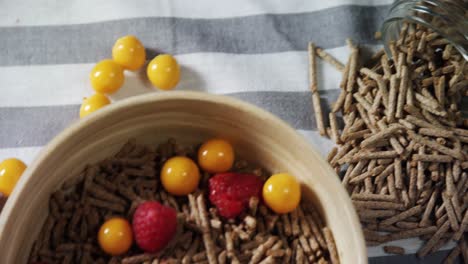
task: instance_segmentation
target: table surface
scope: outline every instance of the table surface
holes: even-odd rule
[[[2,0],[0,6],[0,158],[17,157],[30,164],[41,147],[71,123],[78,120],[79,105],[83,97],[92,94],[88,76],[95,62],[111,56],[111,47],[118,37],[129,34],[135,35],[143,41],[150,57],[162,52],[174,54],[182,67],[181,80],[177,90],[195,90],[232,96],[255,104],[279,116],[294,127],[325,155],[332,148],[332,143],[318,135],[310,101],[307,75],[308,63],[306,50],[308,41],[312,41],[344,62],[349,52],[343,40],[348,37],[371,50],[380,49],[380,43],[373,38],[389,8],[390,0],[347,0],[313,1],[290,0],[257,1],[241,0],[226,2],[208,0],[196,1],[185,0],[169,1],[141,0],[137,1],[87,0],[60,1],[52,0],[30,0],[8,1]],[[416,239],[392,242],[391,244],[406,247],[408,256],[387,256],[380,247],[368,248],[370,263],[441,263],[451,245],[421,261],[413,255],[421,243]],[[323,100],[329,104],[337,98],[340,74],[330,66],[319,61],[319,87]],[[138,94],[158,92],[144,80],[144,72],[127,73],[124,87],[111,97],[114,102]]]

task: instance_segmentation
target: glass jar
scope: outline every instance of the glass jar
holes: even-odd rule
[[[389,44],[393,41],[397,41],[403,26],[403,22],[411,22],[425,26],[437,33],[449,41],[463,56],[465,60],[468,60],[468,1],[464,0],[397,0],[390,8],[388,15],[383,24],[381,29],[385,50],[390,58],[391,54],[389,51]]]

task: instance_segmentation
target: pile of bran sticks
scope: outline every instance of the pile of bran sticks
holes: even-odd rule
[[[457,243],[445,261],[451,264],[460,254],[468,264],[467,248],[468,216],[468,120],[461,110],[463,97],[468,96],[468,66],[465,60],[448,41],[436,33],[419,25],[405,23],[397,40],[389,45],[390,53],[388,57],[383,50],[378,52],[364,65],[360,60],[360,49],[349,40],[346,41],[352,52],[345,66],[321,49],[309,42],[310,73],[312,100],[318,129],[321,135],[330,137],[336,144],[328,156],[329,163],[342,178],[342,183],[349,193],[362,223],[366,241],[369,246],[382,245],[391,241],[416,237],[426,241],[416,254],[421,258],[436,251],[451,241]],[[333,65],[342,72],[341,93],[328,116],[329,126],[325,124],[318,91],[316,68],[316,56]],[[405,248],[387,245],[383,247],[387,253],[404,254]],[[340,126],[341,116],[344,124]]]

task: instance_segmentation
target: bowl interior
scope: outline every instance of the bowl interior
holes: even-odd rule
[[[272,172],[286,171],[294,175],[304,184],[304,197],[314,203],[320,209],[325,220],[333,232],[342,263],[367,263],[366,251],[360,225],[349,198],[332,170],[317,152],[313,151],[307,142],[291,128],[272,115],[255,107],[231,98],[200,93],[172,92],[163,94],[145,95],[125,100],[110,106],[76,123],[56,137],[43,151],[22,177],[4,209],[0,219],[0,263],[26,263],[29,251],[48,213],[48,200],[51,193],[58,189],[65,180],[78,176],[87,164],[94,163],[114,154],[129,138],[134,137],[138,143],[156,144],[173,137],[183,144],[198,143],[209,137],[221,136],[233,142],[237,155],[265,167]]]

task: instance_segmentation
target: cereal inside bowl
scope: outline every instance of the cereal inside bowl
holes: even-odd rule
[[[195,145],[180,145],[173,138],[161,144],[139,144],[134,140],[130,140],[114,155],[94,164],[88,164],[80,176],[65,182],[60,189],[52,194],[49,201],[49,214],[35,242],[29,257],[30,263],[337,263],[339,259],[333,236],[319,212],[312,203],[301,200],[301,190],[298,182],[286,173],[272,175],[267,169],[234,156],[235,148],[226,140],[214,139]]]

